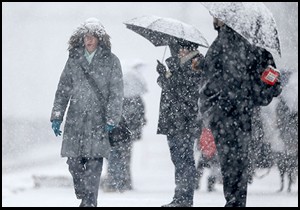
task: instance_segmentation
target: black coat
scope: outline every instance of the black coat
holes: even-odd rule
[[[141,96],[136,96],[134,97],[130,97],[124,98],[123,103],[123,113],[125,117],[128,124],[129,129],[132,133],[131,137],[133,141],[136,140],[140,140],[142,137],[142,129],[145,124],[146,124],[145,109],[145,105],[143,100]]]
[[[280,94],[282,89],[279,81],[273,86],[264,83],[260,78],[263,71],[269,64],[276,68],[272,55],[264,49],[249,44],[244,38],[227,26],[221,28],[218,36],[209,49],[206,55],[203,69],[204,73],[201,83],[200,94],[200,110],[203,120],[208,120],[206,124],[213,118],[217,116],[220,111],[229,113],[233,111],[235,115],[246,112],[250,112],[254,106],[267,106],[272,100],[272,99]]]
[[[273,86],[268,85],[261,81],[260,77],[265,68],[270,64],[275,67],[275,64],[271,54],[266,50],[251,45],[241,36],[227,26],[223,26],[220,30],[218,36],[209,49],[206,55],[203,68],[204,75],[201,82],[200,95],[200,113],[204,126],[208,126],[212,130],[216,144],[222,172],[224,193],[226,201],[226,207],[242,207],[246,206],[248,175],[248,163],[249,159],[248,154],[248,147],[251,140],[251,131],[253,111],[254,107],[267,105],[271,102],[273,98],[279,95],[281,91],[280,81]]]
[[[168,78],[162,73],[158,78],[158,83],[162,89],[160,102],[160,106],[158,128],[157,133],[167,135],[190,134],[197,135],[197,139],[199,136],[199,127],[197,124],[197,120],[199,91],[200,72],[195,71],[191,69],[191,60],[186,62],[184,65],[180,65],[180,61],[178,57],[171,57],[166,60],[169,69],[172,75]]]

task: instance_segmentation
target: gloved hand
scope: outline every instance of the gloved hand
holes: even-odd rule
[[[106,131],[111,132],[115,127],[115,126],[110,124],[106,124],[105,129]]]
[[[56,136],[60,135],[58,136],[60,136],[62,131],[60,130],[60,126],[62,122],[63,121],[57,120],[53,120],[52,123],[52,128]]]
[[[159,74],[164,75],[167,69],[166,68],[158,59],[157,62],[158,63],[156,69]]]
[[[170,57],[166,59],[165,62],[170,72],[172,73],[176,71],[180,71],[182,70],[180,60],[178,57]]]

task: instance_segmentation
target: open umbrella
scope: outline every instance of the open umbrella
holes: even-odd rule
[[[174,19],[168,18],[164,18],[156,16],[143,16],[141,17],[137,17],[125,22],[126,27],[148,39],[153,45],[158,46],[166,46],[178,41],[185,41],[185,40],[190,42],[195,43],[200,46],[208,48],[209,46],[207,41],[199,30],[193,26]]]
[[[272,14],[266,6],[261,2],[202,2],[202,5],[204,5],[214,17],[218,18],[242,36],[252,44],[277,53],[281,56],[280,44],[278,34],[276,23]]]

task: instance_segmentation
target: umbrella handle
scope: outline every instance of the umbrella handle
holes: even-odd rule
[[[166,54],[167,47],[166,45],[164,52],[161,63],[165,62],[164,61],[165,54]]]

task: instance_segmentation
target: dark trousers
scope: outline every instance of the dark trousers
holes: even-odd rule
[[[248,178],[249,177],[248,172],[249,157],[248,156],[248,145],[251,140],[251,112],[238,114],[222,112],[214,117],[211,123],[211,129],[214,135],[215,139],[220,162],[221,170],[223,181],[223,186],[224,194],[226,201],[225,207],[246,207]]]
[[[203,175],[205,167],[210,169],[210,174],[208,177],[208,183],[207,188],[208,192],[214,191],[214,185],[215,185],[218,174],[218,169],[220,168],[217,154],[210,158],[207,157],[202,154],[198,160],[198,162],[196,168],[197,174],[196,172],[195,179],[195,189],[199,189],[200,187],[200,181]]]
[[[79,157],[75,158],[68,158],[67,163],[69,166],[69,170],[73,178],[75,193],[78,199],[82,199],[86,200],[86,202],[93,206],[97,206],[97,201],[98,193],[100,178],[102,171],[103,162],[103,158],[88,158]]]
[[[104,189],[108,190],[109,191],[119,191],[121,192],[132,189],[131,174],[131,169],[130,165],[131,159],[131,154],[132,142],[128,142],[123,144],[112,147],[108,161],[107,173],[107,177],[104,182],[103,185]]]
[[[176,203],[182,204],[186,204],[192,206],[193,204],[194,191],[195,181],[195,176],[196,172],[194,154],[194,144],[195,140],[190,136],[186,134],[187,135],[183,135],[169,136],[167,138],[172,161],[175,167],[175,186],[176,184],[175,193],[173,199]]]

